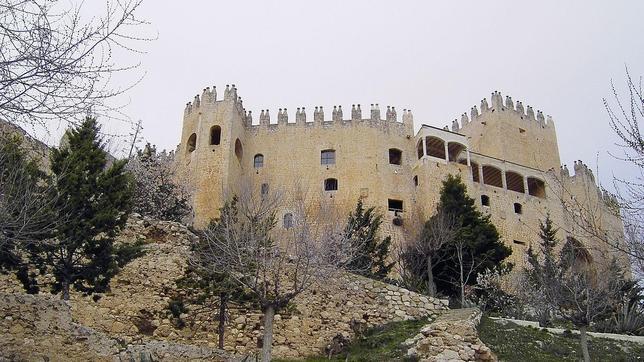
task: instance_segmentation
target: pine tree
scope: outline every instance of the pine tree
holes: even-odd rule
[[[536,253],[532,245],[528,248],[527,255],[527,261],[530,267],[526,269],[526,275],[531,287],[536,289],[535,294],[544,294],[544,286],[551,284],[557,277],[557,259],[555,253],[555,248],[558,243],[558,239],[556,235],[558,230],[554,227],[549,213],[544,222],[540,222],[539,247]],[[542,327],[546,327],[550,325],[552,311],[552,307],[547,303],[535,303],[537,316]]]
[[[69,300],[70,287],[89,294],[107,290],[110,280],[118,271],[118,251],[113,244],[116,233],[124,226],[130,211],[132,189],[130,177],[124,170],[126,161],[116,161],[107,169],[107,157],[101,137],[99,136],[100,128],[95,119],[87,118],[82,124],[67,133],[68,144],[60,149],[53,149],[51,156],[51,167],[53,175],[53,188],[56,195],[55,211],[59,220],[52,242],[40,243],[38,253],[32,254],[35,264],[51,268],[55,281],[52,286],[52,293],[61,292],[61,299]]]
[[[377,213],[375,207],[371,207],[365,210],[361,198],[357,204],[355,211],[350,214],[348,220],[345,230],[346,237],[352,245],[351,250],[356,250],[356,256],[347,267],[349,270],[368,277],[380,280],[385,279],[393,267],[394,263],[389,263],[387,260],[391,243],[390,235],[382,239],[377,235],[382,222],[382,215]]]
[[[459,295],[463,304],[465,297],[465,286],[476,284],[476,279],[479,273],[487,269],[491,270],[500,266],[503,261],[511,254],[511,249],[502,243],[497,230],[490,220],[490,216],[484,216],[476,209],[473,199],[467,195],[465,185],[459,176],[448,175],[447,179],[443,181],[438,211],[455,217],[457,231],[455,237],[438,251],[438,262],[434,264],[434,274],[438,291],[448,295]]]

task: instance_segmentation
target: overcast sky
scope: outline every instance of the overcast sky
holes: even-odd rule
[[[527,3],[512,1],[269,1],[158,1],[146,0],[139,15],[151,22],[150,29],[158,34],[159,39],[145,46],[147,53],[141,59],[146,74],[142,83],[129,93],[131,100],[126,110],[131,119],[143,119],[145,138],[163,148],[174,149],[179,141],[184,105],[205,87],[215,85],[221,95],[226,84],[236,84],[245,106],[258,118],[260,109],[270,109],[272,118],[276,119],[278,108],[288,108],[292,118],[296,107],[324,105],[328,118],[333,105],[340,104],[348,111],[352,103],[389,105],[412,109],[417,129],[421,123],[443,127],[496,89],[552,116],[555,122],[562,161],[571,167],[573,160],[582,159],[595,170],[599,154],[600,179],[607,184],[613,172],[627,172],[605,152],[616,149],[601,98],[609,96],[611,78],[620,87],[624,87],[624,65],[628,65],[633,75],[644,75],[644,1],[543,1]]]

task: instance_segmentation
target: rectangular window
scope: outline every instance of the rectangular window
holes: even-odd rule
[[[334,178],[328,178],[330,179],[325,179],[324,184],[324,190],[327,191],[337,191],[338,189],[338,180]]]
[[[335,150],[324,150],[322,151],[321,152],[321,164],[324,165],[330,165],[335,164]]]
[[[402,212],[403,210],[403,202],[402,200],[388,199],[388,210],[391,211],[395,211]]]
[[[522,241],[517,240],[513,240],[513,243],[516,244],[524,246],[526,245],[526,243]]]
[[[267,183],[263,183],[261,186],[261,194],[263,195],[267,195],[269,192],[269,184]]]

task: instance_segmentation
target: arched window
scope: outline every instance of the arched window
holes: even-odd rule
[[[514,212],[517,214],[522,214],[522,204],[518,203],[514,203]]]
[[[214,126],[210,128],[210,145],[219,145],[221,140],[221,127],[217,125]]]
[[[286,213],[283,218],[283,226],[285,229],[289,229],[293,227],[293,217],[292,213]]]
[[[486,165],[482,167],[483,175],[483,184],[489,185],[501,188],[503,187],[502,174],[501,170],[493,166]]]
[[[196,148],[196,144],[197,138],[196,133],[192,133],[187,142],[187,152],[193,152]]]
[[[490,201],[489,196],[485,195],[482,195],[481,198],[481,204],[484,206],[490,206]]]
[[[445,143],[442,139],[435,137],[429,135],[426,139],[427,155],[438,158],[442,159],[446,159],[445,150]]]
[[[337,191],[338,189],[338,180],[334,178],[329,178],[324,180],[324,190],[327,191]]]
[[[321,150],[321,164],[324,165],[330,165],[335,164],[335,150],[329,149],[325,150]]]
[[[466,149],[467,148],[463,145],[459,143],[455,142],[449,142],[448,145],[448,151],[449,161],[453,162],[457,162],[463,159],[467,160],[467,157],[465,153]]]
[[[418,159],[421,159],[424,155],[423,143],[423,139],[420,139],[418,143],[417,144],[417,153]]]
[[[401,165],[402,163],[402,151],[398,149],[394,148],[390,148],[389,151],[389,163],[392,164],[397,165]]]
[[[529,176],[527,180],[528,186],[528,192],[530,195],[542,198],[545,198],[546,194],[545,189],[545,185],[544,181],[541,180],[536,178],[530,177]]]
[[[264,165],[264,157],[262,154],[258,154],[254,156],[254,168],[262,168]]]
[[[243,149],[241,141],[238,139],[236,139],[235,146],[235,154],[238,159],[239,162],[241,162],[243,155]]]
[[[525,193],[524,185],[523,176],[515,172],[511,171],[507,171],[506,174],[506,181],[507,189],[521,193]]]

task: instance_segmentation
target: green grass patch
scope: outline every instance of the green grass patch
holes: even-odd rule
[[[545,362],[566,361],[579,361],[582,356],[578,335],[556,335],[543,330],[530,327],[520,326],[510,322],[504,324],[498,323],[484,316],[481,320],[478,330],[480,339],[498,356],[500,361],[541,361]],[[635,342],[618,341],[600,338],[589,337],[589,351],[592,361],[644,361],[644,346]]]
[[[430,321],[426,319],[409,321],[393,322],[382,326],[369,329],[362,338],[356,340],[349,346],[348,353],[348,361],[412,361],[405,356],[406,350],[401,345],[405,340],[416,335],[424,325],[428,324]],[[309,362],[316,362],[329,361],[325,356],[317,356],[315,357],[309,357],[301,360]],[[345,361],[347,357],[347,352],[334,357],[330,361]],[[287,362],[292,360],[277,359],[276,362]]]

